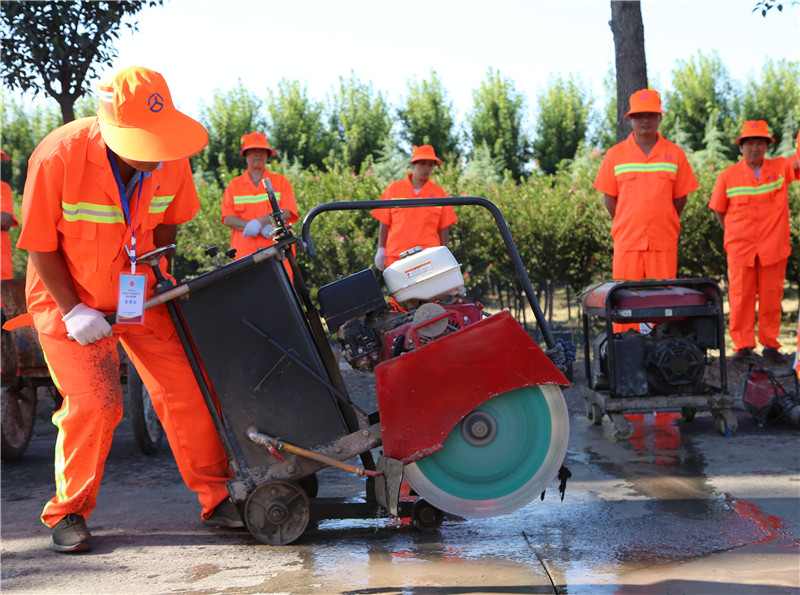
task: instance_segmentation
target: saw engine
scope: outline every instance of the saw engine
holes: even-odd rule
[[[568,438],[569,415],[559,386],[568,382],[521,326],[506,312],[488,315],[481,304],[467,301],[460,265],[446,247],[412,250],[382,273],[392,303],[387,304],[374,273],[368,269],[321,287],[318,293],[320,309],[330,331],[338,337],[343,358],[356,370],[374,371],[385,456],[404,462],[404,477],[418,495],[443,511],[464,516],[491,516],[513,511],[539,496],[561,469]]]

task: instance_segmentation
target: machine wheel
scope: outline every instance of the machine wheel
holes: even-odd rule
[[[615,431],[614,434],[621,439],[626,440],[632,436],[634,432],[634,427],[632,422],[621,413],[614,414],[610,414],[615,427]]]
[[[691,422],[694,420],[696,413],[696,408],[692,407],[681,407],[681,417],[682,421],[687,422]]]
[[[260,541],[268,545],[285,545],[291,543],[302,535],[309,521],[310,515],[308,498],[304,490],[297,484],[286,481],[272,481],[261,485],[250,494],[245,505],[244,518],[248,530]]]
[[[438,529],[443,522],[445,513],[441,510],[435,507],[423,499],[419,499],[414,504],[412,508],[411,518],[414,527],[419,530],[425,532],[432,532]]]
[[[458,516],[487,517],[512,512],[539,496],[556,476],[565,456],[569,433],[569,415],[560,387],[549,385],[526,387],[501,394],[479,405],[455,426],[444,440],[442,449],[405,466],[405,478],[416,493],[438,509]]]
[[[595,426],[601,426],[603,421],[603,416],[604,414],[602,408],[597,403],[591,403],[591,415],[589,418]]]
[[[156,454],[163,439],[164,431],[152,404],[150,396],[133,365],[129,360],[127,372],[128,407],[135,440],[141,452],[148,456]]]
[[[4,461],[16,461],[22,457],[30,441],[34,429],[37,398],[36,389],[28,385],[22,385],[18,380],[7,386],[3,386],[0,390],[0,422],[1,426],[0,439],[0,455]]]

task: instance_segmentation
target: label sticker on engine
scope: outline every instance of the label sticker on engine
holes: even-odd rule
[[[664,312],[665,317],[672,317],[673,315],[673,311],[671,308],[667,308]]]
[[[632,315],[632,310],[628,309],[624,309],[619,311],[619,315],[623,317],[631,317]]]
[[[419,275],[433,270],[432,262],[428,261],[405,271],[406,279],[412,279]]]

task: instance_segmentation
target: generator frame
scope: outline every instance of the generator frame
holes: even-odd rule
[[[670,279],[620,282],[610,285],[601,301],[596,294],[592,300],[591,293],[601,287],[602,283],[586,289],[579,297],[582,314],[586,383],[580,390],[585,401],[587,418],[595,425],[601,425],[604,413],[608,415],[615,427],[615,436],[628,440],[634,433],[633,423],[624,415],[628,413],[655,412],[680,410],[682,419],[687,422],[692,421],[697,410],[710,410],[713,416],[715,428],[721,435],[728,436],[736,431],[738,423],[732,409],[738,399],[728,393],[725,348],[725,326],[722,294],[717,284],[709,279]],[[716,321],[716,343],[720,351],[718,361],[720,386],[709,386],[706,394],[686,394],[631,396],[618,396],[615,360],[617,355],[613,337],[613,323],[658,322],[688,318],[707,317]],[[619,307],[615,302],[616,294],[624,290],[637,290],[667,287],[681,287],[699,290],[709,299],[705,305],[660,305],[633,309]],[[608,339],[607,347],[609,390],[595,390],[590,387],[592,376],[590,317],[602,318]]]

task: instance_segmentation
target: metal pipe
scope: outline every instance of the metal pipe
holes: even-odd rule
[[[384,474],[379,471],[374,471],[346,463],[325,455],[286,443],[282,441],[259,432],[255,426],[251,425],[245,428],[245,435],[253,442],[268,449],[284,450],[343,470],[361,476],[365,476],[376,477]]]

